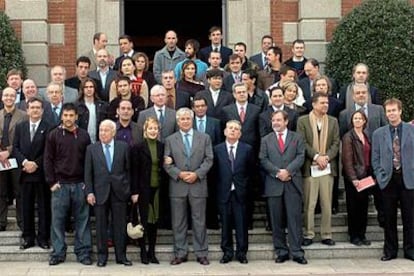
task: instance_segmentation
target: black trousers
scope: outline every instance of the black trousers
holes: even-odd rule
[[[11,170],[0,172],[0,226],[7,226],[7,219],[8,207],[15,198],[16,200],[16,217],[17,223],[20,229],[23,229],[23,224],[21,203],[20,186],[20,182],[19,180],[21,171],[18,169]]]
[[[348,215],[348,232],[351,242],[356,239],[360,239],[361,240],[366,238],[365,236],[367,225],[368,208],[369,198],[369,193],[368,189],[358,192],[351,181],[345,180],[346,202],[347,211]]]
[[[386,187],[382,191],[384,207],[384,254],[392,257],[396,257],[398,253],[398,242],[397,219],[397,214],[398,204],[400,204],[403,227],[403,249],[405,254],[414,257],[414,190],[409,190],[405,188],[401,171],[399,172],[394,172],[390,181]]]

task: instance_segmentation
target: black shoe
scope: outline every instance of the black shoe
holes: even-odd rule
[[[242,264],[247,264],[248,262],[248,261],[245,255],[241,255],[238,257],[238,261]]]
[[[198,262],[202,265],[209,265],[210,263],[207,257],[197,257],[197,262]]]
[[[38,246],[43,249],[50,249],[50,247],[48,243],[49,242],[38,242]]]
[[[312,244],[313,242],[313,240],[312,239],[304,238],[302,242],[302,246],[308,246]]]
[[[6,226],[0,226],[0,232],[5,231],[6,231]]]
[[[326,245],[331,246],[335,245],[335,241],[331,239],[323,239],[321,242],[321,243]]]
[[[64,262],[64,260],[57,257],[51,257],[49,261],[49,265],[57,265]]]
[[[145,250],[141,250],[140,255],[141,263],[147,265],[149,264],[149,261],[148,256]]]
[[[123,264],[125,266],[132,266],[132,262],[126,259],[120,261],[116,261],[117,264]]]
[[[187,262],[187,257],[181,257],[183,258],[177,257],[174,258],[174,259],[170,261],[170,264],[173,265],[178,265],[182,263]]]
[[[159,260],[156,258],[155,253],[154,251],[148,251],[147,256],[149,256],[149,259],[150,263],[157,264],[159,264]]]
[[[25,250],[23,249],[27,249],[34,246],[34,242],[28,241],[22,241],[24,242],[20,245],[20,249]]]
[[[362,246],[363,244],[362,240],[361,240],[358,238],[353,238],[355,239],[351,239],[351,244],[358,246]]]
[[[221,259],[220,258],[220,263],[223,264],[225,264],[231,262],[233,257],[230,255],[226,254],[225,253]]]
[[[106,265],[106,261],[100,260],[98,260],[97,265],[99,267],[105,267]]]
[[[86,257],[81,260],[79,262],[84,265],[92,265],[92,261],[90,257]]]
[[[365,238],[363,238],[362,240],[361,238],[362,245],[369,246],[371,245],[371,241],[370,241]]]
[[[304,258],[306,257],[294,257],[293,260],[294,261],[298,263],[299,264],[300,264],[304,265],[308,263],[308,261]]]
[[[407,259],[414,261],[414,256],[413,255],[405,254],[404,253],[404,258]]]
[[[275,260],[275,263],[283,263],[288,260],[289,260],[289,256],[287,253],[286,255],[282,255],[278,256]]]
[[[393,256],[383,255],[380,260],[383,261],[389,261],[396,258],[396,256]]]

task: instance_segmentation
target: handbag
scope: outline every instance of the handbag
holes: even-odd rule
[[[144,228],[141,222],[140,214],[138,206],[137,202],[136,204],[135,202],[131,208],[130,222],[127,225],[127,232],[128,236],[132,239],[138,239],[143,237],[144,233]],[[133,218],[136,217],[136,220]]]

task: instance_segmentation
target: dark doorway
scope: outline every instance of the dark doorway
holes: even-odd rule
[[[210,27],[215,25],[222,26],[222,0],[183,0],[179,1],[155,0],[124,0],[124,6],[125,34],[132,36],[134,40],[135,50],[145,52],[152,62],[155,52],[165,46],[164,41],[165,32],[171,29],[176,31],[178,35],[178,45],[183,51],[185,42],[189,38],[197,39],[202,47],[209,45],[208,35],[208,31]]]

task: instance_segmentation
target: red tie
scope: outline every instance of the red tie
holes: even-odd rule
[[[285,147],[283,139],[282,135],[283,137],[283,132],[279,132],[278,135],[278,141],[279,147],[282,153],[283,151],[284,153],[284,147]]]
[[[240,112],[239,116],[241,121],[241,123],[243,123],[245,119],[245,111],[243,106],[240,107]]]

